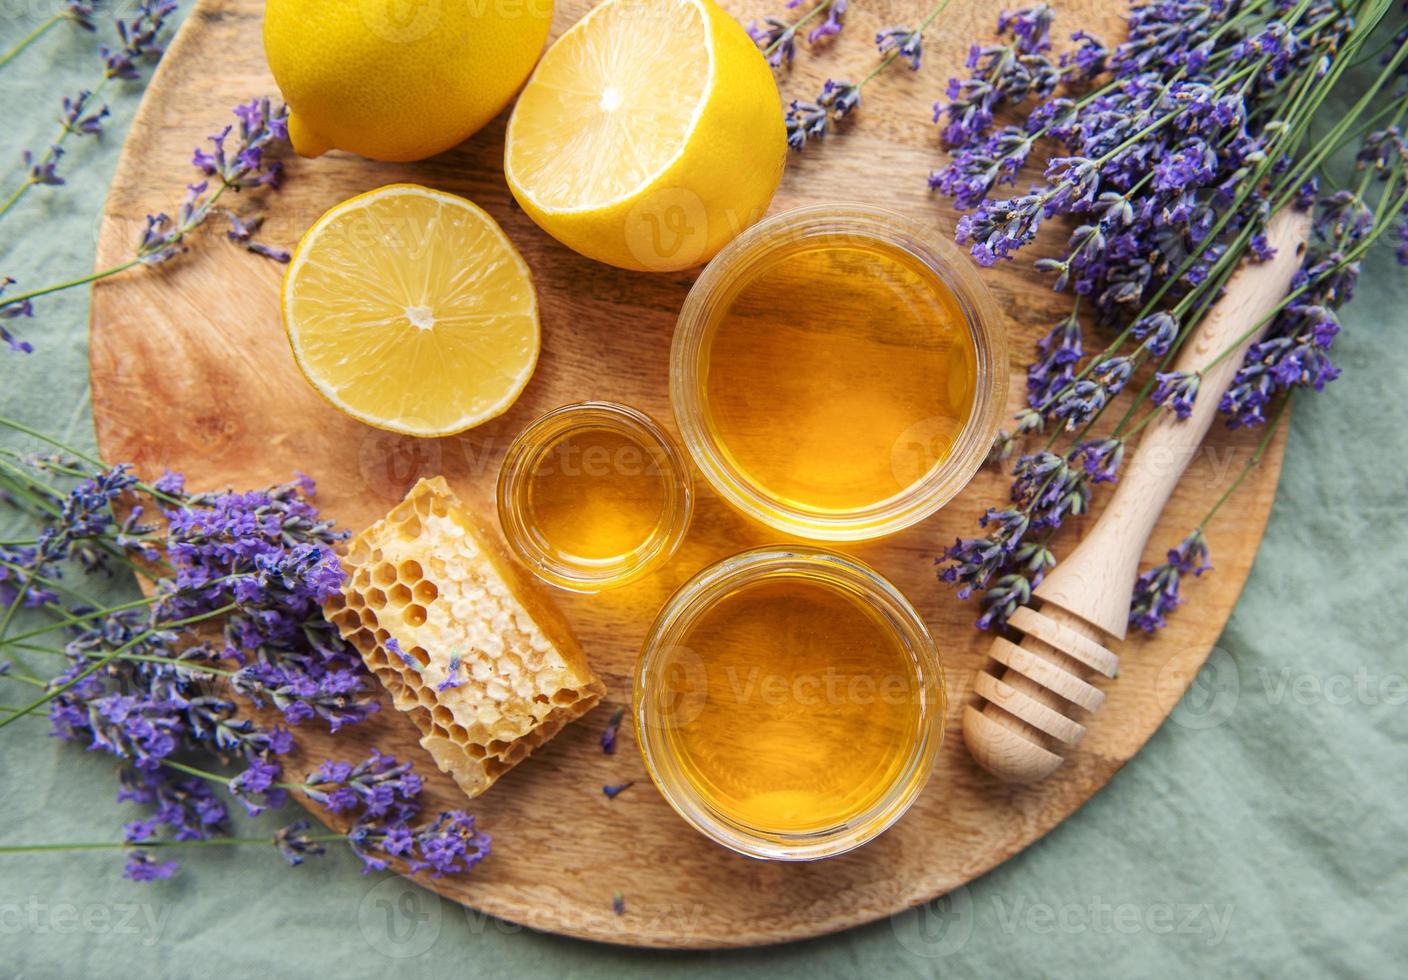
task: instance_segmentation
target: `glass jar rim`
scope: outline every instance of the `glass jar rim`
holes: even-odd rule
[[[708,484],[736,510],[779,531],[818,541],[854,541],[871,539],[899,531],[933,514],[964,488],[986,458],[1005,409],[1009,375],[1006,334],[996,305],[966,256],[946,240],[927,235],[915,222],[889,209],[859,204],[827,204],[796,208],[765,219],[740,234],[711,260],[689,291],[678,318],[670,355],[670,396],[681,441]],[[711,326],[720,306],[736,297],[738,281],[782,248],[859,240],[878,242],[905,252],[923,265],[950,291],[962,312],[974,344],[977,371],[973,406],[948,455],[907,487],[865,507],[842,511],[805,508],[780,499],[748,478],[709,431],[702,390]]]
[[[514,438],[501,464],[496,489],[496,506],[504,535],[513,554],[540,579],[570,591],[593,592],[628,584],[670,558],[677,551],[685,536],[693,513],[694,491],[687,459],[675,440],[651,416],[627,405],[606,401],[586,401],[560,406],[535,419]],[[660,470],[666,490],[665,509],[658,528],[663,528],[629,552],[609,562],[583,564],[563,560],[540,545],[528,518],[527,496],[531,475],[546,453],[564,437],[576,431],[599,429],[625,434],[646,446]]]
[[[919,614],[894,584],[864,562],[821,547],[801,545],[764,547],[747,550],[706,567],[678,589],[664,605],[648,633],[634,674],[632,712],[638,744],[651,779],[673,809],[699,832],[730,849],[750,857],[788,861],[805,861],[838,855],[865,844],[893,825],[917,799],[931,776],[943,737],[947,698],[938,648]],[[798,578],[847,591],[877,613],[909,655],[915,673],[919,715],[918,729],[907,759],[886,790],[870,807],[833,828],[795,833],[749,828],[712,805],[681,773],[665,739],[648,690],[651,672],[661,656],[715,602],[750,584],[781,578]]]

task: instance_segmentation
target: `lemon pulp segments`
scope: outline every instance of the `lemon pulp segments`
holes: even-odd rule
[[[604,0],[549,48],[518,99],[506,131],[505,176],[512,193],[532,220],[554,238],[583,255],[627,269],[661,272],[687,269],[707,261],[722,245],[765,213],[782,174],[787,151],[785,127],[778,89],[764,57],[742,26],[712,0]]]
[[[533,373],[539,348],[537,305],[528,268],[492,217],[465,199],[413,185],[391,185],[352,199],[330,210],[306,233],[288,268],[283,289],[283,313],[295,359],[312,385],[337,408],[371,425],[415,435],[442,435],[460,431],[499,415],[513,403]]]
[[[540,207],[553,211],[601,207],[646,185],[677,156],[693,128],[711,80],[711,49],[698,7],[686,0],[662,0],[656,3],[617,3],[600,6],[550,50],[516,107],[509,166]],[[662,19],[669,17],[669,30],[661,30]]]

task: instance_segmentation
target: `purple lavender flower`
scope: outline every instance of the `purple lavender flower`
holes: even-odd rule
[[[298,820],[276,832],[274,840],[279,853],[286,859],[291,866],[298,866],[308,855],[320,855],[325,852],[322,844],[311,839],[306,832],[310,825],[308,820]]]
[[[95,112],[89,111],[88,104],[93,94],[88,90],[82,90],[72,98],[65,96],[62,101],[62,110],[61,121],[65,131],[75,135],[96,135],[102,131],[104,121],[109,115],[109,109],[104,105]]]
[[[91,32],[97,31],[93,18],[97,4],[96,0],[92,3],[82,2],[82,0],[66,0],[59,15],[85,30]]]
[[[1156,373],[1156,385],[1149,399],[1156,405],[1165,406],[1180,419],[1186,419],[1191,415],[1202,377],[1196,372],[1171,371]]]
[[[1075,368],[1083,353],[1081,328],[1078,318],[1073,314],[1055,325],[1037,344],[1039,357],[1029,365],[1027,379],[1027,403],[1033,409],[1043,409],[1058,392],[1074,380]]]
[[[318,770],[305,781],[305,793],[332,813],[352,813],[361,809],[369,816],[379,818],[395,813],[414,803],[423,785],[409,763],[399,763],[396,758],[373,751],[370,757],[354,766],[340,761],[328,760],[321,764]]]
[[[907,27],[891,27],[878,32],[876,36],[876,44],[880,53],[884,55],[894,52],[896,56],[907,60],[912,71],[917,71],[921,66],[923,51],[923,38],[921,32]]]
[[[26,180],[30,185],[60,186],[65,184],[64,178],[58,174],[56,169],[64,151],[59,145],[53,145],[41,156],[36,157],[30,150],[23,150],[22,155],[23,163],[27,171]]]
[[[466,682],[458,676],[462,661],[461,654],[453,653],[449,658],[444,679],[434,686],[438,692],[444,692],[461,686]]]
[[[788,144],[794,150],[803,150],[808,139],[822,139],[829,133],[832,124],[846,118],[860,103],[860,86],[853,83],[828,79],[815,102],[792,101],[785,118]]]
[[[253,759],[245,770],[229,781],[228,789],[245,807],[250,816],[255,816],[267,809],[281,807],[286,800],[286,791],[274,785],[281,775],[281,767],[277,762],[266,759]]]
[[[286,250],[272,247],[254,239],[253,235],[263,223],[264,215],[255,215],[243,220],[232,211],[228,216],[231,226],[226,234],[229,239],[240,244],[248,250],[277,262],[285,264],[291,260],[291,254]]]
[[[796,27],[773,17],[766,17],[762,24],[752,20],[747,27],[747,32],[757,46],[764,52],[769,65],[775,68],[785,65],[790,67],[795,59],[796,47]]]
[[[173,0],[138,0],[136,16],[128,20],[119,19],[116,24],[122,44],[117,48],[102,47],[99,52],[104,62],[106,78],[136,79],[140,77],[139,62],[145,60],[154,61],[164,52],[160,36],[167,20],[179,7]]]
[[[616,892],[613,896],[612,905],[613,913],[619,916],[625,913],[626,907],[624,895],[620,892]]]
[[[602,787],[603,794],[609,799],[613,799],[630,787],[634,785],[634,781],[628,781],[620,784],[607,784]]]
[[[12,352],[29,354],[34,350],[32,344],[20,338],[7,328],[4,321],[33,316],[32,303],[27,299],[19,302],[0,305],[0,341],[6,344]],[[16,280],[5,276],[0,282],[0,298],[8,287],[14,284]]]
[[[1181,579],[1188,574],[1198,576],[1212,567],[1208,564],[1209,552],[1202,528],[1193,531],[1176,547],[1168,552],[1167,561],[1148,570],[1139,577],[1132,597],[1129,620],[1130,624],[1149,634],[1166,626],[1166,616],[1182,602],[1179,592]]]
[[[846,11],[848,0],[823,0],[826,4],[826,16],[824,21],[818,26],[810,31],[808,35],[808,43],[814,45],[825,38],[833,38],[841,33],[843,26],[843,17]]]
[[[1125,447],[1124,440],[1117,438],[1091,439],[1079,444],[1076,451],[1080,463],[1095,483],[1115,482],[1123,459]]]
[[[1130,328],[1132,337],[1141,342],[1141,347],[1151,355],[1157,357],[1163,357],[1168,353],[1174,340],[1179,332],[1179,324],[1169,313],[1160,311],[1142,318],[1133,323]]]
[[[1049,33],[1054,17],[1050,8],[1043,3],[1033,7],[1014,11],[1005,11],[999,14],[997,29],[999,34],[1010,32],[1016,42],[1016,49],[1023,54],[1036,54],[1050,48]]]
[[[415,813],[400,812],[388,821],[367,817],[358,821],[347,834],[348,841],[363,862],[363,873],[389,868],[391,858],[403,858],[411,871],[429,871],[433,877],[467,872],[489,853],[490,838],[476,830],[474,818],[462,811],[450,811],[441,814],[429,825],[411,826],[408,821]]]
[[[133,850],[128,853],[127,863],[124,872],[124,878],[136,882],[150,882],[169,879],[179,867],[175,861],[159,861],[143,850]]]
[[[615,754],[619,728],[624,716],[624,708],[617,708],[611,715],[600,737],[600,743],[604,754]]]

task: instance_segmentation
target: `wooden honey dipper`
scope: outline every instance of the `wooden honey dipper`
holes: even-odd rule
[[[1167,411],[1150,423],[1103,513],[1069,557],[1057,565],[1034,592],[1040,608],[1020,607],[1007,624],[1024,635],[1019,645],[999,635],[989,651],[995,665],[976,673],[974,692],[987,704],[965,706],[963,729],[969,752],[981,766],[1007,782],[1032,782],[1052,774],[1085,733],[1086,725],[1072,717],[1075,709],[1096,712],[1106,695],[1089,680],[1096,674],[1114,678],[1119,660],[1106,644],[1125,638],[1129,606],[1142,552],[1165,505],[1215,417],[1219,400],[1259,332],[1213,366],[1206,366],[1253,325],[1268,317],[1288,291],[1309,234],[1310,215],[1285,207],[1269,220],[1265,236],[1277,252],[1267,262],[1243,264],[1229,279],[1225,291],[1186,342],[1175,365],[1179,371],[1203,373],[1191,415],[1182,421]]]

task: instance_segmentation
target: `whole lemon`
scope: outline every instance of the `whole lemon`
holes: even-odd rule
[[[477,131],[507,105],[533,68],[544,46],[553,12],[553,0],[267,0],[263,34],[267,62],[290,110],[289,133],[296,152],[312,157],[334,148],[385,161],[418,160],[453,147]]]

